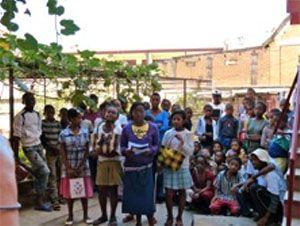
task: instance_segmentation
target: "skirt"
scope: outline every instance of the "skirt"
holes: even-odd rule
[[[152,215],[155,211],[155,201],[154,188],[153,171],[152,167],[151,167],[138,171],[125,171],[123,179],[123,186],[124,186],[123,190],[122,211],[123,213],[127,213],[141,215]]]
[[[104,162],[99,162],[97,168],[96,185],[101,186],[117,186],[122,184],[122,167],[120,162],[118,161],[102,161]]]
[[[70,179],[66,177],[62,177],[60,181],[59,192],[62,197],[66,199],[70,199],[70,183],[69,181]],[[92,198],[93,196],[93,189],[92,182],[89,176],[84,176],[84,184],[86,193],[86,197],[84,198]]]
[[[188,189],[192,187],[193,186],[193,182],[189,169],[186,169],[182,168],[177,171],[172,171],[171,169],[165,168],[163,172],[164,183],[164,187],[170,189],[177,190],[184,189]]]

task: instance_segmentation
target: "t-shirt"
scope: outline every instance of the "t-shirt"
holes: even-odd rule
[[[165,133],[165,134],[162,141],[162,146],[168,147],[172,149],[173,150],[179,151],[182,150],[182,151],[185,156],[185,158],[181,166],[181,168],[185,168],[188,169],[189,167],[190,157],[193,153],[194,149],[194,145],[192,133],[186,129],[185,129],[182,131],[177,131],[173,128],[169,130]],[[184,141],[184,143],[182,147],[180,147],[180,141],[174,136],[177,134],[181,135]]]
[[[58,150],[60,149],[59,136],[59,135],[61,131],[61,126],[59,121],[55,120],[52,121],[44,120],[42,122],[42,135],[41,137],[42,143],[47,152],[55,151],[57,152],[52,154],[58,154]]]
[[[29,111],[23,109],[22,111],[15,116],[13,129],[14,127],[14,136],[20,138],[21,143],[23,147],[29,147],[37,145],[41,144],[40,137],[42,133],[42,121],[40,117],[38,112],[34,111],[35,110]]]
[[[227,115],[226,115],[220,119],[218,123],[219,127],[219,132],[218,134],[220,138],[236,138],[237,136],[238,128],[239,124],[237,118],[236,120],[233,116]]]
[[[268,124],[268,122],[266,120],[262,119],[259,120],[255,118],[250,118],[249,121],[247,133],[248,135],[259,134],[257,135],[262,135],[263,130]],[[258,141],[250,141],[249,143],[248,152],[251,152],[260,147],[260,140]]]
[[[286,190],[286,184],[283,177],[282,173],[276,169],[272,171],[263,176],[263,177],[265,181],[265,186],[267,190],[271,193],[275,195],[278,195],[281,202],[283,203]]]

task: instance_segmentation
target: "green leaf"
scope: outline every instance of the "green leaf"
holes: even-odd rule
[[[75,24],[73,20],[67,20],[65,19],[60,21],[60,25],[64,27],[65,28],[61,29],[61,33],[64,35],[72,35],[74,34],[79,30],[81,29]]]
[[[87,59],[93,57],[95,53],[95,52],[87,50],[83,50],[85,51],[81,51],[80,54],[81,58]]]
[[[36,39],[30,34],[26,33],[25,35],[25,39],[18,39],[17,43],[18,43],[19,48],[23,50],[32,50],[37,51],[38,49],[38,43]]]
[[[48,9],[48,13],[51,15],[56,15],[61,16],[64,12],[64,7],[62,6],[58,6],[57,8],[57,1],[55,0],[48,0],[47,5]]]

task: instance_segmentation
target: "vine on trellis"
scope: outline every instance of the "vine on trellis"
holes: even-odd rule
[[[159,91],[161,88],[157,75],[160,71],[155,63],[148,65],[139,65],[131,66],[119,61],[109,61],[97,58],[95,52],[87,50],[79,51],[76,55],[64,53],[62,46],[54,42],[47,45],[40,43],[31,33],[26,33],[23,38],[18,37],[13,33],[18,30],[19,25],[13,21],[17,13],[19,13],[18,4],[27,4],[26,0],[2,0],[0,10],[2,14],[0,22],[9,31],[0,37],[0,80],[4,80],[8,78],[8,69],[13,68],[15,78],[25,78],[29,77],[50,79],[60,84],[58,91],[58,96],[75,104],[82,101],[89,105],[90,103],[87,91],[95,90],[100,79],[104,81],[104,87],[109,87],[114,84],[120,85],[120,95],[131,101],[140,99],[140,95],[135,91],[138,89],[142,95],[148,95],[154,91]],[[73,20],[69,19],[61,18],[65,11],[64,7],[58,4],[56,0],[48,0],[46,5],[48,8],[48,14],[59,17],[60,31],[60,35],[73,35],[80,29]],[[30,9],[26,8],[26,14],[31,15]]]

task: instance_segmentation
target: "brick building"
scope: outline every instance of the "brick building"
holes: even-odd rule
[[[286,90],[291,84],[295,75],[296,67],[300,60],[300,25],[290,25],[290,19],[289,17],[284,20],[269,38],[259,46],[251,47],[242,49],[222,50],[212,53],[206,53],[187,56],[175,57],[171,59],[163,60],[159,61],[160,67],[166,76],[175,77],[182,77],[204,79],[212,79],[211,87],[206,87],[209,89],[216,88],[222,90],[236,90],[248,87],[255,87],[259,90],[266,91],[282,89]]]

